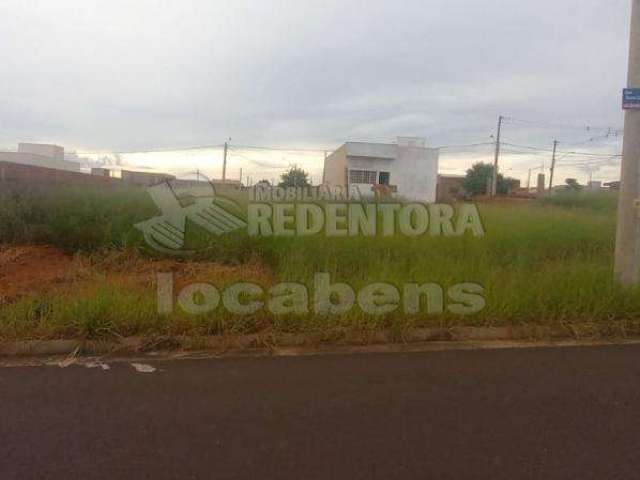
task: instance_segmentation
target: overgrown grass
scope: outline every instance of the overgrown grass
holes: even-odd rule
[[[425,237],[412,239],[400,237],[326,239],[320,237],[309,239],[296,238],[272,244],[274,249],[269,257],[281,278],[291,281],[304,281],[318,271],[329,271],[334,280],[359,285],[381,281],[394,283],[399,287],[408,282],[436,282],[446,288],[458,283],[471,282],[485,286],[487,306],[481,313],[470,317],[441,316],[430,320],[423,318],[413,320],[430,323],[437,322],[485,325],[497,325],[527,322],[570,322],[636,318],[640,313],[640,290],[623,290],[614,282],[612,270],[615,220],[611,212],[597,213],[542,206],[487,206],[481,208],[487,231],[485,238],[463,237],[459,238]]]
[[[59,187],[42,187],[25,190],[16,188],[0,190],[0,243],[49,243],[70,252],[95,250],[101,248],[124,248],[144,245],[142,235],[132,226],[136,223],[156,214],[156,208],[144,189],[135,188],[79,187],[68,186],[63,188]]]
[[[201,235],[209,248],[195,259],[242,263],[257,258],[272,269],[279,280],[301,282],[311,286],[315,272],[329,272],[333,282],[346,282],[356,289],[374,282],[394,283],[401,291],[406,283],[438,283],[446,290],[459,282],[483,285],[487,305],[480,313],[465,317],[448,313],[440,315],[404,315],[401,310],[380,317],[363,314],[356,306],[349,314],[338,316],[274,316],[264,312],[248,317],[236,317],[219,309],[203,316],[189,316],[177,308],[172,316],[157,315],[153,290],[138,291],[110,287],[88,296],[27,299],[0,308],[0,338],[56,336],[82,336],[92,338],[115,335],[164,334],[214,334],[222,332],[254,332],[268,329],[278,332],[340,332],[352,329],[406,328],[412,326],[503,325],[530,323],[553,325],[588,323],[603,325],[616,321],[635,326],[640,318],[640,289],[623,289],[613,280],[613,264],[616,194],[558,194],[536,203],[521,205],[482,205],[480,209],[486,231],[486,237],[386,237],[328,238],[324,236],[281,238],[252,238],[241,232],[218,238]],[[143,246],[131,225],[156,213],[142,190],[114,196],[104,192],[81,193],[69,192],[60,198],[41,196],[0,206],[0,232],[8,225],[18,225],[13,234],[3,234],[2,241],[27,241],[34,225],[44,225],[44,240],[70,250]]]
[[[542,199],[541,203],[551,206],[556,206],[566,208],[577,208],[586,209],[604,212],[615,212],[618,201],[618,191],[562,191],[553,194]]]

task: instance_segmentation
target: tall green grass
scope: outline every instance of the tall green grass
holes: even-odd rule
[[[207,246],[195,259],[242,263],[257,258],[273,270],[280,281],[301,282],[311,286],[315,272],[329,272],[333,282],[346,282],[356,289],[374,282],[392,283],[400,288],[407,283],[439,283],[445,290],[455,284],[473,282],[485,288],[486,308],[473,316],[439,315],[404,315],[401,310],[381,317],[366,316],[356,308],[346,315],[328,318],[312,315],[279,317],[264,313],[245,318],[234,317],[219,310],[202,317],[191,317],[178,311],[172,318],[155,315],[153,292],[142,293],[106,291],[85,299],[27,299],[0,309],[0,335],[24,336],[29,332],[51,332],[64,336],[134,335],[144,333],[217,333],[223,331],[254,332],[267,326],[277,331],[324,331],[354,328],[403,328],[407,326],[549,324],[595,323],[602,326],[617,321],[631,326],[640,324],[640,289],[623,289],[614,280],[612,268],[615,237],[616,195],[611,193],[595,194],[558,194],[526,205],[481,205],[480,210],[486,232],[485,237],[406,237],[400,236],[343,238],[318,236],[283,238],[255,238],[238,231],[224,237],[212,237],[196,230],[195,241]],[[34,225],[44,226],[44,240],[70,250],[89,250],[107,246],[112,248],[143,247],[132,225],[157,213],[143,190],[121,192],[66,192],[58,198],[44,195],[22,199],[18,196],[0,206],[0,231],[14,224],[13,233],[0,236],[1,241],[26,241]]]
[[[542,198],[540,202],[545,205],[552,206],[556,206],[566,208],[573,208],[586,209],[604,212],[613,212],[616,210],[618,201],[618,191],[561,191]]]
[[[77,186],[32,188],[8,188],[0,191],[0,243],[49,243],[67,251],[90,251],[102,248],[123,248],[143,245],[142,237],[132,225],[156,214],[156,208],[144,189],[136,188],[81,187]]]
[[[598,213],[535,205],[527,207],[481,206],[486,232],[486,237],[432,237],[410,238],[401,237],[349,238],[293,238],[286,241],[273,242],[266,256],[282,279],[290,281],[305,281],[319,271],[329,272],[335,282],[347,282],[357,286],[375,282],[391,282],[399,286],[409,282],[436,282],[446,288],[458,283],[472,282],[484,285],[488,305],[482,312],[472,317],[457,318],[417,319],[423,322],[444,321],[490,325],[524,322],[594,321],[613,318],[632,319],[640,315],[640,291],[621,289],[613,279],[612,270],[615,220],[611,212]]]

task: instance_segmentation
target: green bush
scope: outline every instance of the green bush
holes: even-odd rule
[[[145,190],[140,188],[129,188],[65,187],[56,186],[45,188],[20,190],[16,189],[8,189],[0,192],[0,243],[49,243],[68,251],[88,251],[106,247],[120,248],[143,243],[141,236],[134,228],[134,224],[156,214],[156,209]]]
[[[555,192],[551,195],[545,197],[540,200],[542,204],[552,206],[567,208],[578,208],[594,210],[598,211],[615,213],[618,202],[618,191],[595,191],[591,192],[587,191],[565,190],[566,191]]]

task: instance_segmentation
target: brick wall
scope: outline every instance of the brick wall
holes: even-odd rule
[[[150,186],[176,179],[173,175],[163,173],[145,172],[121,170],[121,178],[123,183],[131,185]]]
[[[31,185],[48,185],[55,184],[78,185],[97,185],[114,186],[121,185],[120,179],[113,178],[82,173],[14,163],[4,161],[0,161],[0,185],[6,183],[10,184],[15,183],[19,183]]]
[[[442,203],[452,203],[459,199],[465,195],[463,185],[465,178],[462,176],[456,176],[438,175],[437,194],[437,202]]]

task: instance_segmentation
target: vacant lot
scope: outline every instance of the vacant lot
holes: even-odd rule
[[[564,194],[539,202],[487,204],[479,205],[486,237],[386,237],[328,238],[323,235],[287,238],[254,238],[238,232],[215,238],[188,224],[189,242],[205,249],[194,258],[163,258],[148,249],[134,224],[156,215],[155,207],[144,190],[66,189],[0,192],[0,331],[2,339],[80,337],[90,338],[147,334],[215,334],[230,332],[322,332],[333,336],[349,330],[402,329],[417,326],[490,325],[494,326],[530,323],[549,325],[590,324],[616,334],[640,333],[640,290],[623,290],[614,282],[612,273],[616,197],[610,194]],[[154,273],[175,272],[177,289],[194,281],[208,282],[221,289],[235,281],[251,282],[267,287],[286,280],[312,284],[314,273],[329,272],[332,282],[345,282],[356,288],[378,281],[396,284],[436,282],[446,288],[458,283],[471,282],[483,285],[487,306],[479,313],[467,317],[450,313],[407,315],[399,311],[381,316],[366,315],[357,308],[340,316],[294,315],[276,316],[264,311],[248,316],[234,316],[220,309],[201,315],[190,315],[178,308],[170,315],[158,315]]]

